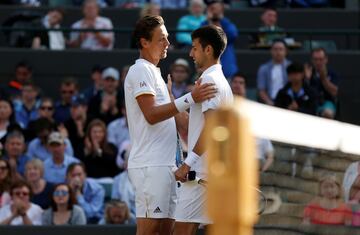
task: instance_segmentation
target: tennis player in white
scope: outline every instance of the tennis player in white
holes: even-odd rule
[[[130,180],[135,190],[135,197],[137,224],[137,235],[170,235],[173,227],[176,196],[176,182],[172,169],[175,164],[175,156],[177,139],[175,119],[181,117],[180,113],[188,109],[192,103],[204,101],[215,96],[216,90],[213,84],[196,84],[193,91],[177,99],[172,102],[166,85],[157,66],[160,60],[166,57],[169,44],[167,31],[161,16],[148,16],[139,20],[135,27],[134,36],[140,51],[140,58],[130,67],[124,83],[126,108],[130,134],[130,138],[132,146],[128,162],[128,171]]]
[[[183,164],[175,173],[176,179],[184,182],[178,190],[178,201],[175,216],[176,221],[174,235],[192,235],[196,233],[199,224],[208,224],[211,222],[206,218],[204,209],[205,203],[205,194],[206,188],[195,181],[187,181],[187,173],[191,170],[196,172],[196,176],[202,179],[206,179],[205,158],[206,153],[200,144],[199,140],[202,133],[206,118],[211,110],[214,110],[225,104],[229,104],[233,102],[233,96],[232,91],[223,73],[220,63],[220,57],[226,47],[227,41],[226,35],[220,27],[214,26],[206,26],[195,30],[192,34],[192,48],[190,54],[197,68],[201,73],[202,83],[214,83],[218,91],[214,97],[201,103],[192,104],[190,108],[189,120],[188,141],[189,150],[188,155]]]

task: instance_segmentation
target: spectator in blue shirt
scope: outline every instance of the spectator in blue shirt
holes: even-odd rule
[[[45,160],[44,163],[44,176],[45,180],[51,183],[56,184],[65,182],[66,170],[69,165],[74,162],[79,162],[79,160],[69,155],[65,155],[65,148],[66,146],[64,138],[60,132],[54,132],[50,134],[48,141],[48,146],[50,150],[52,157]]]
[[[36,130],[37,136],[38,137],[34,139],[29,143],[28,148],[28,152],[25,154],[31,158],[37,158],[43,161],[44,161],[49,158],[51,158],[51,154],[48,149],[47,147],[48,139],[50,133],[56,130],[56,128],[53,123],[46,118],[41,118],[37,124]],[[74,152],[71,144],[68,138],[65,138],[65,151],[66,155],[74,156]]]
[[[24,154],[25,148],[25,141],[24,137],[21,132],[15,131],[13,131],[7,135],[5,145],[5,154],[4,158],[9,161],[10,164],[12,169],[23,176],[24,176],[25,166],[25,165],[30,158]]]
[[[177,29],[178,30],[189,30],[189,32],[185,32],[177,33],[176,35],[176,39],[179,47],[186,47],[190,48],[192,44],[191,33],[191,31],[193,31],[200,27],[202,22],[206,20],[204,13],[205,6],[202,0],[191,0],[190,3],[190,14],[181,17],[178,22]]]
[[[32,120],[34,120],[38,118],[38,110],[40,103],[37,99],[38,93],[38,89],[33,83],[29,82],[23,85],[21,89],[21,99],[19,100],[15,100],[14,103],[15,118],[17,123],[24,129],[27,128],[28,123]]]
[[[215,25],[221,27],[225,33],[227,38],[227,46],[225,50],[221,56],[221,63],[225,77],[229,78],[235,74],[238,70],[237,62],[234,45],[235,41],[238,36],[238,32],[236,26],[228,18],[224,17],[224,4],[222,0],[208,0],[204,2],[207,4],[207,21],[202,22],[202,26],[207,25]]]
[[[102,218],[104,209],[104,205],[105,191],[103,187],[93,179],[87,178],[84,163],[73,163],[67,168],[66,176],[67,182],[75,193],[78,204],[82,207],[85,212],[87,218],[87,222],[91,224],[96,224]]]
[[[55,103],[55,110],[54,117],[55,121],[60,124],[65,122],[66,121],[70,118],[70,109],[72,97],[78,93],[78,84],[76,80],[76,79],[69,77],[71,78],[65,78],[62,82],[60,88],[60,93],[61,99]]]

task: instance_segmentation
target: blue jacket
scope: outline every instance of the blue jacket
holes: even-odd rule
[[[225,17],[223,18],[222,18],[220,22],[221,26],[225,33],[227,37],[227,46],[224,52],[221,57],[221,62],[223,70],[223,72],[226,78],[228,78],[235,74],[238,70],[237,62],[234,45],[235,41],[238,36],[238,31],[236,27],[230,20]],[[208,21],[203,21],[202,26],[208,25]]]

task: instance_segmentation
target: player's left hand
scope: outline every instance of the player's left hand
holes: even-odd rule
[[[190,167],[188,165],[184,164],[182,166],[175,171],[175,176],[176,180],[181,182],[185,182],[187,181],[187,177],[189,170],[190,172]]]

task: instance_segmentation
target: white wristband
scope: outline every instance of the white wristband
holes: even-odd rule
[[[179,112],[183,112],[190,108],[191,105],[195,103],[190,92],[183,96],[178,98],[174,101],[174,103],[176,107]]]
[[[200,156],[199,156],[195,153],[194,152],[190,152],[184,161],[185,164],[191,167],[193,167],[195,164],[200,158]]]

